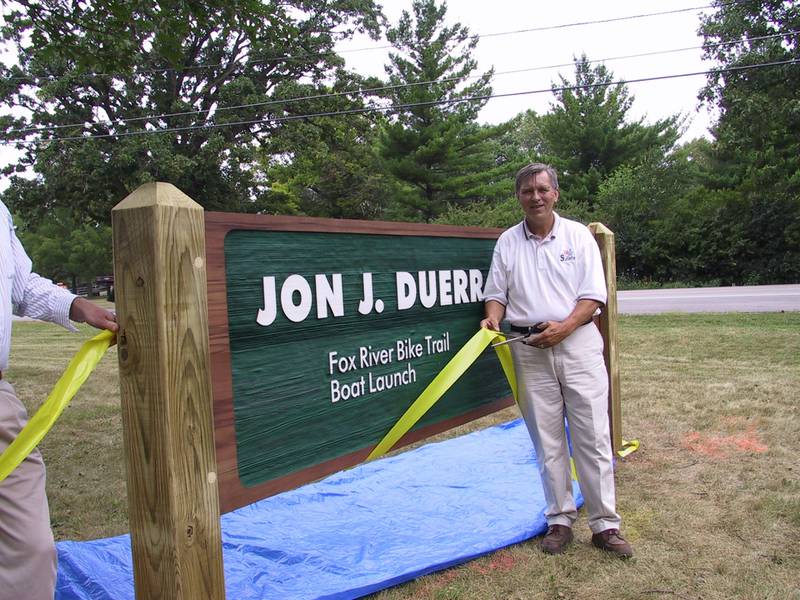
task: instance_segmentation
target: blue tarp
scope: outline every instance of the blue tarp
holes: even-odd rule
[[[531,443],[522,420],[518,420],[365,464],[334,475],[316,483],[266,499],[222,516],[222,535],[226,591],[229,600],[264,599],[353,599],[542,534],[547,527],[543,514],[545,504]],[[86,542],[60,542],[56,600],[134,600],[129,535]],[[575,483],[576,500],[584,502]]]

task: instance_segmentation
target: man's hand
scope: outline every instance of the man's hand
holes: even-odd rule
[[[525,339],[524,343],[540,348],[548,348],[556,345],[573,333],[576,329],[589,321],[596,310],[601,306],[600,302],[589,299],[582,299],[577,302],[575,307],[568,317],[562,321],[546,321],[538,325],[546,326],[543,332],[536,335],[532,335]]]
[[[77,322],[85,322],[99,329],[105,329],[114,332],[118,331],[119,326],[116,321],[116,315],[111,311],[105,309],[91,302],[84,298],[78,297],[72,303],[70,309],[70,319]]]
[[[502,304],[494,300],[488,300],[485,305],[485,318],[480,323],[480,327],[495,331],[500,331],[500,325],[505,313],[505,305]]]
[[[488,317],[483,319],[480,323],[480,327],[488,329],[495,331],[500,331],[499,323],[497,319],[490,317]]]
[[[540,333],[525,338],[524,343],[540,348],[548,348],[556,345],[565,339],[574,331],[574,327],[570,327],[566,322],[552,321],[547,321],[540,324],[546,328]]]

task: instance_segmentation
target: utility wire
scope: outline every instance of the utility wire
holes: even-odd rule
[[[474,75],[461,78],[457,77],[367,88],[362,88],[355,90],[300,96],[210,109],[186,111],[137,117],[124,118],[88,123],[36,126],[5,130],[6,135],[26,133],[34,133],[71,128],[82,128],[99,125],[114,126],[135,122],[194,115],[198,116],[204,114],[258,107],[279,105],[285,106],[296,102],[355,95],[363,95],[377,92],[470,79],[478,79],[483,75]],[[764,40],[800,34],[800,30],[787,32],[704,45],[589,60],[587,64],[603,63],[607,62],[682,52]],[[571,66],[575,63],[562,63],[551,65],[525,68],[494,73],[495,77]]]
[[[625,17],[617,17],[598,20],[586,21],[559,25],[547,26],[510,31],[486,34],[479,36],[481,39],[500,36],[560,29],[567,28],[590,25],[601,24],[659,16],[695,11],[710,8],[715,8],[715,5],[711,5],[699,6],[665,11],[632,15]],[[723,3],[719,6],[726,6],[740,3],[742,0]]]
[[[144,130],[111,134],[101,134],[85,136],[75,136],[57,137],[40,140],[0,140],[0,144],[37,145],[58,142],[111,138],[118,138],[196,130],[208,130],[234,126],[279,123],[303,119],[360,114],[371,112],[389,112],[436,105],[447,105],[488,100],[495,98],[511,97],[544,93],[552,93],[582,89],[591,89],[612,86],[696,76],[734,72],[785,65],[800,64],[800,59],[781,61],[677,74],[647,77],[583,85],[573,85],[506,93],[481,95],[454,99],[431,101],[379,107],[366,107],[343,110],[304,114],[245,121],[177,127],[154,130]]]
[[[705,5],[671,10],[603,19],[545,26],[516,30],[472,35],[479,39],[553,30],[640,19],[715,8],[715,4]],[[134,74],[179,72],[224,67],[228,67],[229,63],[216,63],[186,66],[178,68],[172,67],[137,69]],[[292,55],[278,55],[248,62],[245,66],[281,61],[293,61],[306,60],[310,58],[321,58],[326,54],[320,53],[306,52]],[[391,49],[393,45],[383,45],[338,51],[337,54],[355,53]],[[10,77],[6,80],[52,80],[60,78],[56,76],[46,76],[25,75]],[[82,74],[87,77],[120,77],[122,74],[89,72]],[[734,0],[721,4],[720,7],[738,4],[745,0]]]

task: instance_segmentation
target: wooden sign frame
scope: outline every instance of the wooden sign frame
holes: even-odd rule
[[[206,248],[208,271],[208,298],[210,347],[217,463],[220,486],[220,505],[223,513],[266,497],[298,486],[362,462],[373,448],[369,446],[336,458],[251,487],[243,486],[238,475],[234,423],[233,395],[229,340],[224,242],[227,234],[235,230],[309,232],[462,238],[496,239],[503,230],[480,228],[393,222],[345,220],[337,220],[303,217],[272,216],[207,212],[205,216]],[[513,398],[509,396],[458,416],[408,433],[399,441],[398,446],[409,444],[513,405]]]

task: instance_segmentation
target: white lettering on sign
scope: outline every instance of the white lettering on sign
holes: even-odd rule
[[[450,345],[449,332],[445,332],[441,338],[434,338],[431,336],[425,336],[425,340],[427,347],[427,354],[432,354],[450,351]]]
[[[278,306],[287,320],[297,323],[304,321],[315,307],[316,319],[343,317],[347,313],[344,298],[344,282],[342,273],[329,274],[314,274],[313,279],[313,290],[309,279],[299,274],[289,274],[278,288],[275,276],[262,276],[263,307],[257,311],[256,324],[266,327],[274,323],[278,316]],[[404,271],[394,273],[397,311],[407,310],[417,305],[429,310],[436,306],[446,306],[481,302],[483,298],[482,290],[484,282],[482,273],[479,269],[456,270],[420,271],[415,274]],[[355,308],[360,315],[383,312],[386,306],[384,300],[374,296],[373,272],[361,273],[362,294]]]
[[[264,308],[259,309],[257,316],[257,323],[262,326],[267,326],[274,322],[277,312],[275,298],[275,277],[263,277],[262,282],[264,304]]]
[[[396,275],[396,284],[397,302],[398,310],[404,310],[413,306],[416,300],[416,283],[412,275],[407,272],[398,272]]]
[[[344,316],[344,302],[342,274],[331,274],[331,281],[323,274],[314,275],[314,282],[315,292],[312,293],[311,286],[305,278],[298,274],[289,275],[283,282],[280,292],[280,303],[281,309],[286,318],[293,322],[300,322],[306,319],[311,311],[312,303],[316,303],[317,319],[327,318],[329,309],[334,317]],[[260,326],[269,326],[275,321],[277,314],[276,283],[274,276],[264,276],[262,280],[263,308],[258,310],[256,321]]]
[[[327,309],[330,308],[333,315],[339,317],[344,315],[344,305],[342,285],[342,274],[332,274],[333,285],[330,284],[324,274],[317,274],[315,277],[315,283],[317,303],[317,319],[327,318],[328,314]]]
[[[415,383],[417,379],[416,372],[411,363],[407,363],[406,368],[401,371],[387,374],[375,375],[368,373],[369,383],[369,393],[380,392],[412,383]]]
[[[401,361],[422,357],[423,346],[419,343],[413,345],[411,338],[408,338],[396,341],[397,359]]]
[[[432,271],[418,272],[419,289],[420,301],[423,307],[430,308],[434,306],[436,301],[436,272]]]
[[[281,289],[281,308],[288,319],[294,322],[301,322],[307,317],[310,311],[312,303],[312,295],[311,288],[307,281],[300,275],[293,274],[286,279]],[[299,301],[295,303],[296,294]]]
[[[453,272],[453,289],[454,303],[456,304],[469,303],[468,282],[468,276],[466,272],[462,270],[457,270]]]
[[[408,272],[396,272],[397,310],[405,310],[411,308],[418,302],[425,308],[433,308],[437,303],[441,306],[481,302],[483,298],[482,290],[483,284],[483,276],[481,271],[477,269],[466,270],[419,271],[416,277]]]
[[[394,348],[387,349],[373,350],[371,346],[359,347],[360,368],[370,367],[374,366],[387,364],[393,361]]]
[[[333,351],[328,353],[329,359],[329,368],[328,370],[329,374],[333,374],[334,369],[340,373],[345,373],[351,370],[355,370],[359,367],[356,366],[356,355],[345,356],[339,357],[337,352]]]
[[[389,346],[379,347],[370,345],[360,346],[354,351],[340,352],[336,350],[327,351],[327,374],[331,376],[330,385],[330,398],[332,403],[361,397],[366,395],[379,393],[417,382],[417,372],[411,361],[422,360],[427,356],[451,352],[450,331],[445,331],[434,335],[424,335],[418,338],[406,337],[393,341]],[[372,372],[377,368],[384,367],[396,363],[405,363],[401,369],[388,372]],[[359,370],[366,374],[356,373]]]
[[[364,395],[365,391],[365,379],[362,375],[359,380],[348,384],[343,384],[336,380],[331,380],[331,401],[334,403],[340,400],[346,400]]]
[[[363,315],[370,313],[372,310],[374,302],[372,284],[372,273],[363,273],[362,277],[363,299],[359,301],[358,312]]]

